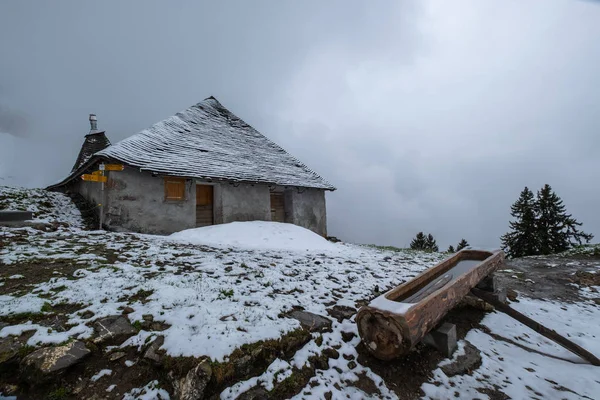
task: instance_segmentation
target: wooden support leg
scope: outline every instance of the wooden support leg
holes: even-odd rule
[[[496,275],[492,273],[483,279],[476,287],[478,289],[487,292],[491,295],[498,301],[505,304],[507,303],[507,295],[506,288],[501,288],[499,285],[499,281]]]
[[[446,322],[430,332],[422,339],[424,343],[438,350],[446,357],[451,357],[454,352],[457,348],[457,342],[456,325]]]

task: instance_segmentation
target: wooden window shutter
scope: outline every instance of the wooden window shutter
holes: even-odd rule
[[[165,196],[165,200],[185,200],[185,178],[165,177],[164,180]]]

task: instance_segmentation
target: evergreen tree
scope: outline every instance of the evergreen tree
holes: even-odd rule
[[[438,252],[439,250],[438,246],[435,239],[434,238],[431,234],[428,234],[426,241],[426,246],[425,246],[427,251]]]
[[[425,250],[426,246],[426,238],[423,232],[419,232],[413,240],[411,241],[410,248],[416,250]]]
[[[516,220],[509,223],[511,231],[501,237],[502,247],[509,257],[520,257],[530,255],[538,254],[539,242],[536,215],[536,202],[532,191],[525,187],[521,193],[518,199],[511,207],[511,215]]]
[[[575,245],[589,242],[594,236],[578,230],[577,227],[583,225],[571,216],[571,214],[567,214],[566,209],[562,201],[553,191],[550,185],[546,184],[538,193],[535,208],[537,216],[537,234],[539,245],[538,254],[552,254],[564,251]]]
[[[469,243],[463,238],[458,244],[456,250],[457,252],[469,246]]]
[[[516,220],[510,222],[511,231],[501,237],[503,248],[509,257],[518,257],[541,254],[547,255],[562,252],[578,244],[588,243],[594,236],[578,230],[582,224],[573,218],[571,214],[567,214],[566,209],[562,201],[547,183],[537,194],[536,200],[533,194],[527,187],[521,192],[519,199],[511,206],[511,214]]]
[[[451,245],[450,245],[447,251],[449,253],[455,253],[455,250],[453,246]]]

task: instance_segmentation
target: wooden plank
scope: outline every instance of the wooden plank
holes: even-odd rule
[[[165,199],[168,200],[185,200],[185,178],[169,177],[164,177]]]
[[[272,221],[279,222],[285,222],[284,196],[283,193],[271,193],[270,195],[271,213],[271,217]]]
[[[435,266],[425,271],[413,279],[391,290],[360,309],[356,317],[359,334],[367,349],[379,359],[388,360],[401,356],[409,351],[432,329],[437,326],[446,313],[459,303],[480,281],[498,268],[504,261],[503,251],[492,252],[471,250],[462,250]],[[451,280],[447,279],[447,274],[451,274]],[[465,265],[470,268],[462,269]]]
[[[580,346],[559,334],[555,331],[544,326],[534,320],[515,310],[497,299],[490,293],[476,288],[472,288],[471,293],[476,296],[495,307],[499,311],[504,313],[539,333],[543,336],[553,341],[587,361],[594,366],[600,366],[600,359]]]
[[[104,168],[105,168],[106,171],[123,171],[124,169],[124,165],[120,164],[105,164]]]
[[[209,185],[196,185],[196,226],[200,227],[205,226],[214,225],[214,212],[213,208],[214,198],[214,190],[213,186]]]

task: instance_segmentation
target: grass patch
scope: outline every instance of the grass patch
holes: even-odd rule
[[[221,289],[219,294],[218,299],[222,299],[229,298],[233,297],[234,293],[234,290],[232,289],[227,290]]]
[[[65,399],[69,396],[69,392],[70,393],[68,389],[63,387],[61,387],[57,389],[49,393],[48,392],[47,399],[50,400],[61,400]]]

